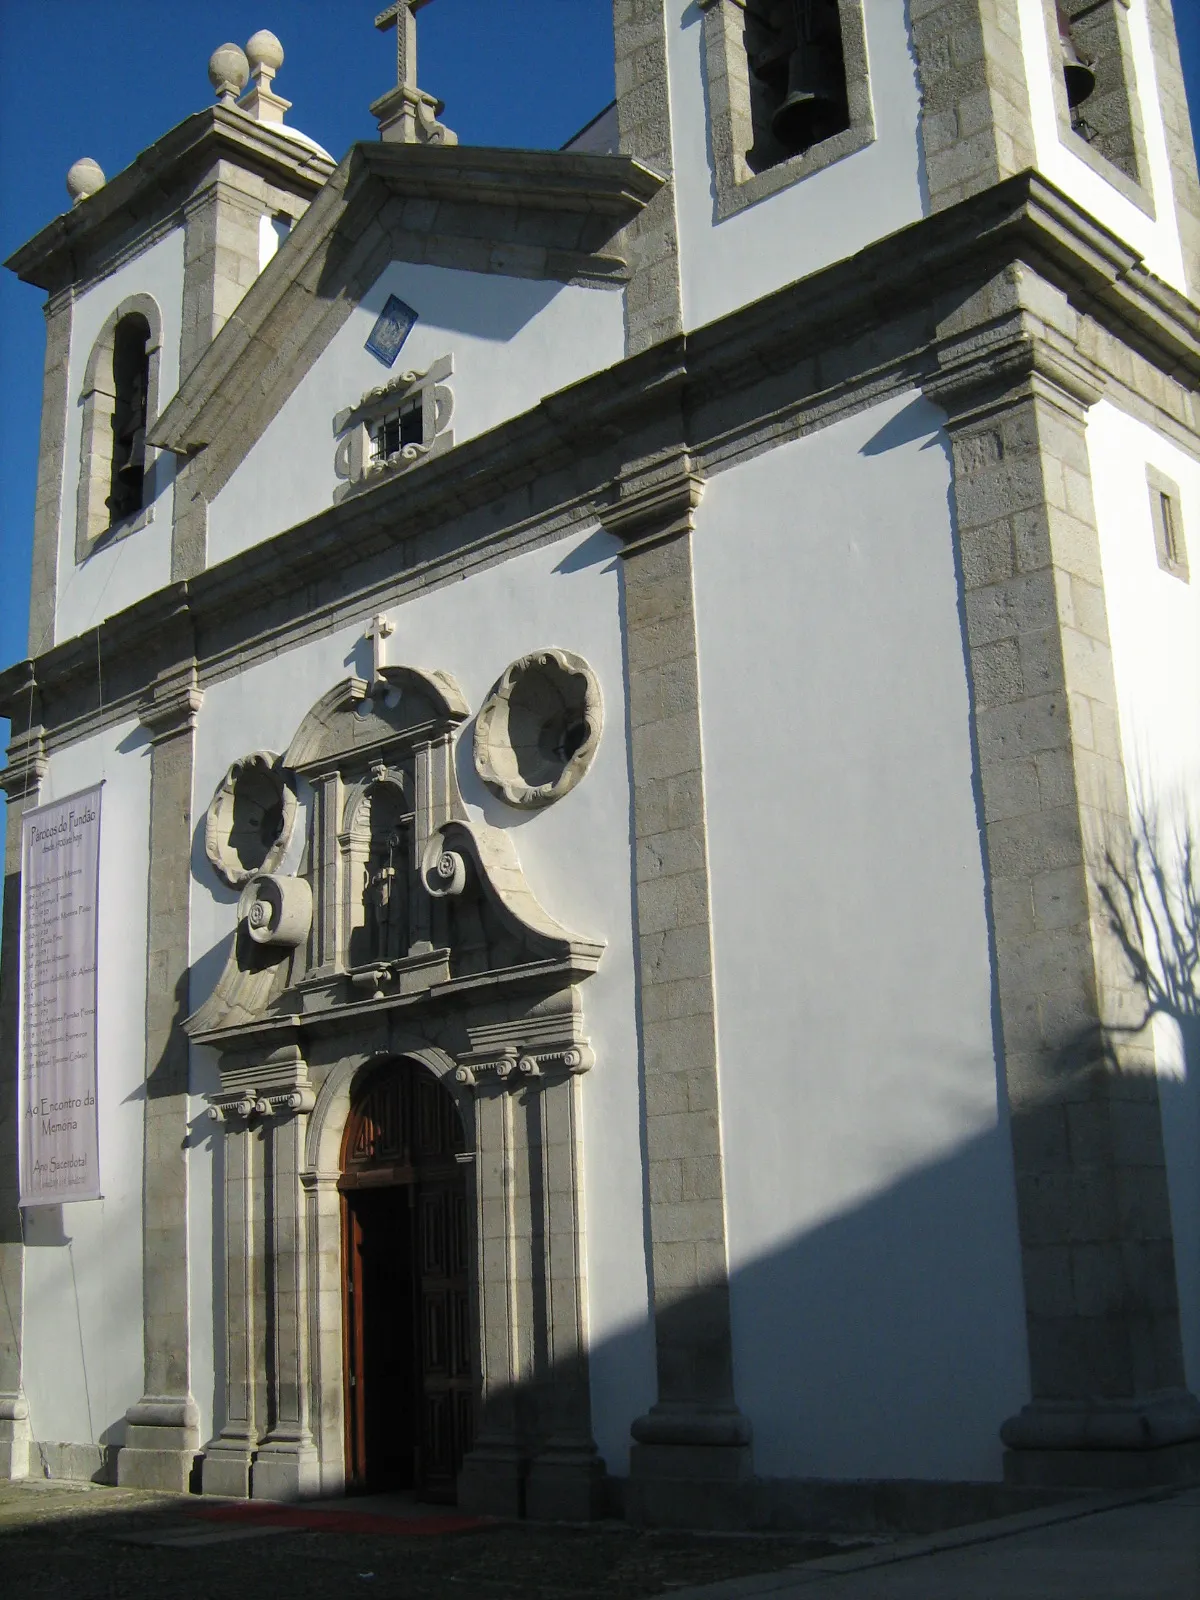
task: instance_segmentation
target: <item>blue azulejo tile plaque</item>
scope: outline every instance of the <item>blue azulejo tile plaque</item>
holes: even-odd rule
[[[365,344],[365,348],[386,366],[390,368],[394,363],[412,328],[418,319],[418,313],[395,294],[389,296]]]

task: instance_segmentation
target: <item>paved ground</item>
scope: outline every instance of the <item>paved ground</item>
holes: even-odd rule
[[[133,1600],[163,1594],[173,1600],[230,1600],[244,1594],[269,1600],[330,1600],[358,1594],[384,1600],[634,1600],[819,1558],[840,1547],[821,1538],[708,1538],[697,1535],[641,1533],[617,1523],[580,1527],[484,1522],[387,1496],[301,1507],[227,1504],[76,1485],[32,1483],[0,1486],[0,1595],[5,1600]]]
[[[0,1594],[19,1600],[134,1600],[166,1592],[174,1600],[226,1600],[241,1593],[300,1600],[359,1594],[378,1600],[511,1600],[639,1600],[670,1593],[678,1600],[1068,1600],[1200,1600],[1200,1488],[1124,1500],[1100,1497],[912,1541],[844,1550],[816,1537],[760,1538],[638,1533],[617,1523],[581,1528],[481,1522],[391,1497],[299,1508],[231,1505],[77,1485],[0,1483]]]
[[[909,1600],[1200,1600],[1200,1487],[1120,1505],[1098,1500],[1090,1504],[1109,1507],[1080,1514],[1081,1504],[1028,1514],[920,1540],[810,1562],[797,1571],[676,1591],[676,1600]]]

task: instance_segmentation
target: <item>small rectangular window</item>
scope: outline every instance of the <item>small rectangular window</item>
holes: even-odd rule
[[[372,461],[385,462],[403,451],[406,446],[423,444],[424,440],[422,396],[418,395],[395,412],[389,413],[375,423],[372,429]]]
[[[1153,467],[1147,467],[1147,475],[1158,564],[1162,569],[1185,582],[1190,581],[1181,511],[1181,500],[1177,485]]]

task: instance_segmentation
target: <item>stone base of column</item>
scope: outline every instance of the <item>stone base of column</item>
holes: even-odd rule
[[[127,1410],[125,1439],[117,1458],[117,1481],[119,1486],[182,1493],[188,1493],[199,1447],[199,1412],[190,1396],[146,1396]]]
[[[464,1459],[457,1481],[457,1502],[459,1509],[474,1514],[518,1518],[525,1515],[525,1463],[513,1446],[482,1444],[476,1446]]]
[[[709,1409],[661,1404],[632,1424],[633,1445],[625,1497],[625,1519],[637,1526],[736,1529],[749,1525],[754,1479],[750,1423],[737,1409]]]
[[[549,1448],[539,1453],[530,1464],[525,1488],[525,1514],[530,1520],[578,1522],[597,1520],[606,1514],[606,1470],[594,1447],[590,1448]]]
[[[219,1435],[206,1446],[201,1472],[201,1491],[203,1495],[237,1499],[249,1499],[251,1495],[251,1472],[256,1453],[256,1443],[244,1435]]]
[[[29,1419],[27,1402],[22,1394],[0,1394],[0,1481],[24,1479],[28,1476],[32,1434]]]
[[[310,1437],[305,1436],[293,1439],[269,1438],[260,1446],[252,1465],[250,1477],[251,1495],[254,1499],[289,1501],[317,1497],[320,1492],[320,1471],[317,1451]]]
[[[1001,1426],[1001,1439],[1006,1446],[1004,1472],[1007,1483],[1024,1486],[1116,1488],[1150,1486],[1200,1477],[1200,1401],[1187,1390],[1172,1390],[1121,1400],[1034,1401]]]

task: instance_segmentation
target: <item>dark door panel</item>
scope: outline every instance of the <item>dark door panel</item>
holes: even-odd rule
[[[402,1061],[372,1076],[356,1099],[344,1142],[343,1236],[348,1484],[354,1488],[413,1488],[426,1500],[453,1501],[460,1462],[472,1443],[475,1407],[468,1269],[468,1211],[464,1168],[456,1158],[463,1148],[462,1128],[452,1099],[423,1067]]]

